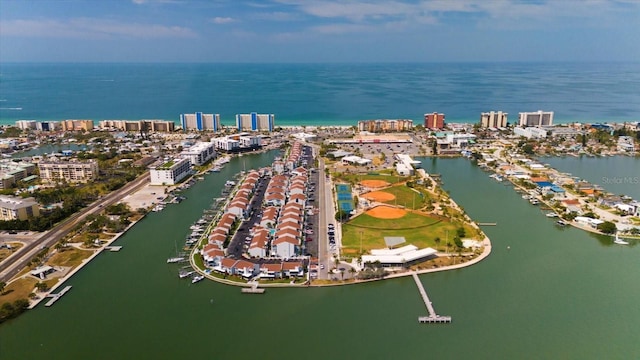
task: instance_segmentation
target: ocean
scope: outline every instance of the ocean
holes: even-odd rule
[[[143,119],[157,119],[178,121],[179,114],[197,112],[220,113],[222,125],[234,125],[236,113],[275,113],[276,125],[355,125],[358,120],[385,118],[407,118],[420,125],[425,113],[443,112],[448,122],[478,122],[481,111],[501,110],[509,113],[509,122],[516,122],[518,112],[543,110],[555,112],[554,123],[583,122],[619,122],[640,120],[640,63],[419,63],[355,64],[52,64],[29,64],[1,63],[0,68],[0,124],[14,124],[16,120],[39,120],[90,119],[97,121],[108,119],[138,120]]]

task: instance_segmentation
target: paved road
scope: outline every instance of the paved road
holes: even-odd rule
[[[147,172],[135,180],[127,184],[122,188],[107,195],[65,220],[41,236],[42,241],[35,241],[23,247],[13,256],[0,264],[0,281],[7,282],[28,264],[33,257],[42,249],[46,247],[50,247],[67,235],[76,224],[82,221],[89,215],[99,213],[103,207],[109,206],[119,201],[126,196],[137,191],[149,182],[149,173]]]

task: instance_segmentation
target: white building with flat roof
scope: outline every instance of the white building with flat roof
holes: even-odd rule
[[[168,161],[159,166],[150,168],[150,185],[174,185],[186,177],[191,174],[191,164],[189,158],[177,158]]]
[[[515,135],[521,136],[525,137],[529,139],[535,138],[536,139],[542,139],[547,137],[548,132],[547,130],[543,128],[533,127],[521,128],[523,127],[515,127],[513,130]]]
[[[192,146],[182,151],[180,155],[183,158],[187,158],[194,165],[199,166],[204,164],[210,160],[216,158],[215,145],[213,142],[198,142]]]
[[[519,113],[519,125],[526,127],[532,127],[549,126],[553,125],[553,120],[554,112],[547,112],[540,110],[536,112],[525,112]]]
[[[226,151],[233,151],[239,149],[240,145],[240,142],[231,138],[227,137],[219,137],[219,138],[212,139],[216,149],[218,149]]]

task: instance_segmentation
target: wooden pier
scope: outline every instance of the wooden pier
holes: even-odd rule
[[[242,293],[255,294],[262,294],[266,291],[265,290],[264,288],[258,288],[258,283],[252,283],[250,288],[242,288],[241,291]]]
[[[429,316],[418,317],[418,321],[421,323],[451,323],[451,316],[443,316],[437,315],[429,298],[417,274],[413,273],[412,275],[414,279],[425,304],[429,313]]]
[[[45,304],[46,307],[50,307],[51,306],[60,298],[73,287],[71,286],[66,286],[66,287],[56,294],[50,294],[46,296],[52,298],[46,303]]]

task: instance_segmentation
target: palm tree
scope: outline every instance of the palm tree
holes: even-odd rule
[[[6,286],[6,283],[5,282],[1,282],[0,280],[0,295],[2,295]]]
[[[441,241],[440,237],[436,237],[434,241],[435,241],[436,245],[436,247],[438,247]]]
[[[356,277],[355,276],[356,271],[355,268],[351,267],[349,268],[349,272],[352,278]]]
[[[343,267],[344,268],[340,268],[339,270],[341,274],[341,280],[344,280],[344,276],[345,268]]]

